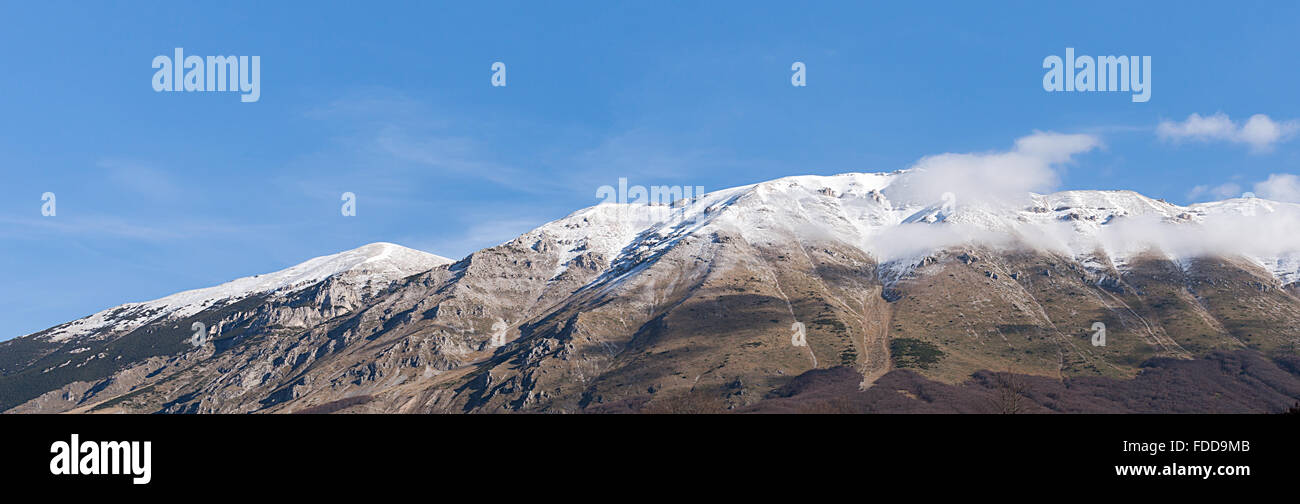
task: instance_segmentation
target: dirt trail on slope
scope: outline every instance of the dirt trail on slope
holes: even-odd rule
[[[863,345],[863,356],[860,368],[863,378],[860,388],[865,390],[873,384],[882,376],[890,371],[891,365],[888,330],[893,318],[893,307],[882,296],[883,286],[876,286],[869,297],[863,303],[863,319],[862,323],[864,330]]]

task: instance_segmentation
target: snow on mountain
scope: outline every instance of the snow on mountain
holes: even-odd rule
[[[716,191],[664,205],[606,203],[582,209],[517,237],[517,243],[533,243],[545,235],[562,246],[552,278],[559,277],[580,254],[597,251],[621,277],[646,259],[670,249],[684,237],[723,231],[740,235],[750,242],[776,245],[829,240],[855,246],[878,260],[884,278],[899,278],[937,249],[965,245],[1030,246],[1068,255],[1088,264],[1096,263],[1099,250],[1120,270],[1137,254],[1158,250],[1181,265],[1189,258],[1209,254],[1242,255],[1271,272],[1283,283],[1300,282],[1300,205],[1250,198],[1179,206],[1130,191],[1065,191],[1049,194],[1027,194],[1017,203],[979,199],[979,194],[935,195],[935,201],[894,201],[891,186],[905,187],[912,169],[885,173],[851,173],[828,176],[794,176]],[[178,293],[154,301],[125,304],[55,328],[42,336],[56,342],[111,327],[116,332],[130,330],[160,317],[184,317],[221,303],[265,293],[288,292],[334,277],[364,289],[450,263],[449,259],[387,243],[377,243],[337,254],[315,258],[281,271],[239,279],[217,286]]]
[[[1129,191],[1076,190],[1045,194],[1029,193],[1015,205],[960,193],[956,196],[937,195],[935,202],[891,201],[891,185],[904,184],[912,169],[887,173],[851,173],[829,176],[795,176],[712,192],[670,205],[604,204],[584,209],[534,230],[564,237],[566,261],[586,250],[599,250],[614,262],[630,264],[671,246],[684,235],[726,229],[754,242],[777,244],[796,238],[801,241],[828,239],[856,246],[876,258],[892,277],[900,275],[937,249],[974,243],[999,246],[1029,246],[1064,254],[1086,262],[1093,261],[1100,250],[1121,270],[1136,255],[1158,250],[1176,261],[1212,254],[1245,256],[1270,271],[1285,284],[1300,278],[1300,205],[1250,198],[1180,206]]]
[[[890,338],[927,339],[945,355],[964,355],[936,373],[959,378],[1009,362],[1031,362],[1040,376],[1110,373],[1131,376],[1148,357],[1194,355],[1189,349],[1244,345],[1236,332],[1276,327],[1260,339],[1263,350],[1294,345],[1298,309],[1290,293],[1255,285],[1261,274],[1234,256],[1246,256],[1287,284],[1300,276],[1300,205],[1250,198],[1180,206],[1129,191],[997,192],[995,199],[970,186],[932,195],[905,184],[912,171],[789,177],[716,191],[664,205],[606,204],[585,208],[393,290],[392,281],[451,263],[447,259],[384,243],[310,260],[291,268],[146,302],[127,304],[17,340],[33,358],[0,378],[20,393],[0,398],[0,410],[55,412],[107,403],[126,411],[202,412],[309,411],[363,394],[372,398],[361,411],[579,411],[593,391],[607,403],[651,390],[694,390],[702,375],[721,391],[736,383],[770,384],[821,363],[861,365],[864,377],[888,372],[892,364]],[[1139,332],[1114,360],[1069,335],[1098,319]],[[219,340],[197,350],[184,342],[189,321],[202,321]],[[1149,289],[1097,290],[1132,265]],[[1140,268],[1132,259],[1155,250],[1192,274],[1161,267]],[[1030,247],[1048,251],[1052,257],[999,254],[1001,247]],[[786,345],[799,324],[808,325],[801,349]],[[1009,275],[1041,268],[1049,277]],[[1203,255],[1224,255],[1224,261],[1190,261]],[[976,267],[962,251],[986,261]],[[142,349],[134,355],[115,348]]]
[[[389,243],[378,242],[332,255],[317,257],[280,271],[236,279],[216,286],[180,292],[152,301],[124,304],[54,328],[42,336],[52,342],[58,342],[110,328],[116,333],[126,332],[160,318],[177,318],[191,315],[220,303],[233,302],[257,294],[287,294],[318,283],[329,278],[334,278],[357,288],[368,289],[385,285],[389,282],[453,262],[451,259]]]

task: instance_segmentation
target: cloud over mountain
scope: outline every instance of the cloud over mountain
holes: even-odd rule
[[[1300,128],[1300,122],[1294,120],[1284,121],[1275,121],[1265,114],[1255,114],[1243,123],[1233,122],[1227,114],[1219,113],[1209,116],[1202,116],[1193,112],[1185,121],[1162,121],[1157,127],[1156,133],[1161,139],[1174,142],[1191,141],[1209,142],[1219,141],[1249,145],[1253,153],[1269,152],[1275,144],[1291,139]]]

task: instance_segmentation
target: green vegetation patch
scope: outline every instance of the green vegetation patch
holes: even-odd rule
[[[899,368],[912,368],[927,369],[932,365],[938,362],[943,357],[944,353],[931,343],[913,338],[896,338],[890,341],[891,357],[895,366]]]

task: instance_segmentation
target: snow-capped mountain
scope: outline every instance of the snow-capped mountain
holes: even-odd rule
[[[219,304],[229,304],[256,295],[282,297],[328,279],[337,279],[364,293],[386,286],[390,282],[452,262],[443,257],[389,243],[378,242],[336,254],[313,258],[284,270],[241,278],[216,286],[177,293],[156,300],[124,304],[38,333],[37,337],[55,343],[100,332],[123,333],[160,320],[184,318]]]
[[[1209,254],[1235,254],[1249,258],[1287,284],[1294,282],[1300,266],[1296,253],[1300,248],[1300,205],[1255,198],[1242,198],[1180,206],[1129,191],[1066,191],[1045,195],[1029,193],[1019,204],[953,197],[947,204],[940,194],[931,202],[893,201],[891,186],[910,175],[908,170],[887,173],[853,173],[830,176],[795,176],[710,193],[669,210],[641,205],[605,205],[589,208],[538,229],[562,237],[575,219],[586,219],[597,211],[609,216],[599,235],[570,234],[563,242],[577,244],[570,255],[594,244],[612,256],[615,250],[633,254],[668,245],[685,234],[730,230],[757,241],[785,237],[780,231],[796,229],[801,236],[830,239],[856,247],[879,262],[907,269],[937,249],[971,243],[1035,248],[1087,259],[1101,249],[1120,268],[1135,256],[1157,250],[1174,260],[1189,259]]]
[[[908,171],[785,178],[717,191],[667,205],[605,204],[589,207],[455,262],[383,243],[310,261],[283,271],[110,310],[0,345],[0,409],[18,411],[296,412],[653,411],[748,407],[808,371],[846,365],[869,387],[884,375],[908,370],[935,382],[959,383],[984,370],[1006,370],[1058,379],[1131,380],[1151,358],[1193,359],[1222,351],[1248,351],[1279,359],[1300,347],[1300,298],[1295,297],[1300,237],[1297,205],[1252,198],[1179,206],[1128,191],[1071,191],[992,199],[969,187],[919,197]],[[211,327],[212,342],[198,349],[184,343],[191,322]],[[1104,346],[1089,341],[1099,323],[1108,335]]]

